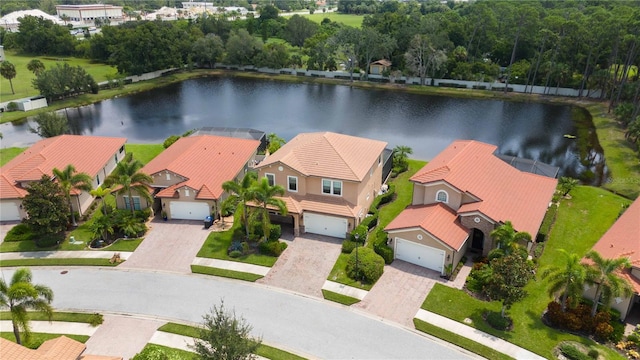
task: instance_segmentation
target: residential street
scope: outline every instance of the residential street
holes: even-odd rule
[[[393,325],[354,309],[258,284],[251,284],[213,277],[157,272],[100,268],[33,268],[33,282],[50,286],[54,293],[53,306],[59,310],[82,310],[138,314],[194,322],[199,322],[203,314],[223,298],[227,307],[232,308],[252,325],[254,334],[262,337],[266,343],[314,358],[333,359],[406,359],[427,358],[448,359],[477,358],[477,356],[462,351],[452,345],[430,338],[413,330]],[[13,271],[2,269],[4,278],[9,279]]]

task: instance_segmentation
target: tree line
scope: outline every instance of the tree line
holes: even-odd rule
[[[26,53],[82,56],[116,66],[122,74],[133,74],[193,64],[203,67],[213,67],[217,62],[275,68],[292,67],[314,70],[346,70],[356,77],[365,76],[371,62],[384,57],[393,63],[386,75],[407,75],[419,77],[424,85],[428,77],[476,81],[502,81],[507,92],[511,83],[525,85],[525,91],[532,91],[532,85],[544,86],[546,93],[553,94],[561,87],[577,88],[584,97],[594,89],[603,89],[601,98],[609,101],[611,112],[622,106],[617,112],[620,121],[628,127],[628,139],[636,143],[640,137],[640,122],[636,122],[640,109],[640,88],[638,80],[638,67],[640,60],[640,8],[637,2],[581,1],[526,1],[516,2],[497,0],[443,4],[438,1],[339,1],[338,9],[347,13],[366,13],[361,28],[354,28],[325,19],[319,24],[297,15],[287,18],[278,15],[279,9],[273,5],[259,6],[259,17],[231,18],[226,14],[204,15],[196,19],[171,22],[151,21],[133,21],[116,27],[104,26],[101,33],[80,41],[52,23],[23,18],[18,34],[0,34],[6,49],[13,48]],[[367,10],[353,10],[359,6],[366,6]]]

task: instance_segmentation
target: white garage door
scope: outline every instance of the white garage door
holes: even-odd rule
[[[171,219],[175,219],[198,220],[204,220],[207,215],[208,217],[211,213],[209,209],[209,205],[207,203],[197,202],[182,202],[172,201],[170,204]]]
[[[20,215],[19,209],[17,204],[13,202],[0,202],[0,221],[14,221],[21,220]]]
[[[303,219],[305,228],[305,232],[341,238],[345,238],[346,236],[348,219],[344,218],[329,216],[311,213],[304,213]]]
[[[437,271],[442,273],[444,264],[445,252],[442,250],[412,242],[397,237],[395,243],[396,243],[395,256],[397,259],[405,261]]]

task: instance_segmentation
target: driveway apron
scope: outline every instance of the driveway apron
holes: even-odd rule
[[[257,282],[298,292],[316,297],[322,298],[322,286],[329,275],[341,251],[341,239],[311,234],[306,234],[301,237],[296,237],[293,242],[290,242],[288,247],[280,256],[268,274]]]
[[[443,282],[437,272],[396,259],[391,265],[385,266],[383,275],[362,301],[351,306],[357,307],[381,317],[413,328],[413,318],[431,289],[436,282]]]
[[[150,225],[151,228],[144,240],[136,250],[119,268],[143,269],[152,270],[170,271],[184,273],[191,273],[190,266],[210,232],[204,229],[202,221],[174,220],[166,222],[154,220]]]
[[[162,321],[121,316],[113,316],[105,315],[103,324],[101,325],[86,343],[87,347],[85,354],[112,356],[121,356],[125,359],[130,359],[144,348],[158,328],[165,323]]]

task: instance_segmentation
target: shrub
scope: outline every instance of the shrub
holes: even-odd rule
[[[12,111],[16,111],[18,110],[18,106],[16,102],[9,102],[6,107],[7,111],[12,112]]]
[[[146,208],[146,209],[135,211],[135,217],[141,221],[141,222],[145,222],[150,218],[152,213],[152,209],[150,208]]]
[[[590,349],[588,353],[588,356],[592,359],[598,359],[599,355],[599,352],[595,349]]]
[[[625,329],[625,325],[616,319],[615,319],[609,324],[612,326],[613,330],[609,337],[609,340],[615,343],[621,341],[624,335]]]
[[[234,250],[229,253],[229,257],[233,258],[237,258],[241,256],[242,254],[241,252],[237,250]]]
[[[350,237],[349,238],[351,241],[358,242],[361,244],[365,243],[367,237],[368,231],[367,227],[363,226],[364,225],[359,225],[350,233]]]
[[[103,315],[99,313],[95,313],[91,315],[89,319],[89,324],[93,327],[95,327],[102,324],[104,322]]]
[[[23,241],[27,241],[32,239],[33,233],[28,225],[24,223],[21,223],[14,226],[5,236],[4,241],[8,242]]]
[[[240,241],[235,240],[234,242],[233,240],[227,249],[227,254],[230,256],[232,252],[236,251],[242,253],[243,249],[242,242]]]
[[[472,270],[467,279],[466,285],[467,289],[473,292],[478,293],[483,293],[485,286],[492,277],[492,270],[488,264],[483,264],[477,269]]]
[[[350,254],[355,248],[357,243],[353,241],[347,239],[343,241],[342,246],[342,252],[348,254]]]
[[[360,225],[365,227],[369,230],[373,229],[377,224],[378,222],[378,216],[377,211],[376,213],[366,216],[362,221]]]
[[[241,242],[240,245],[242,250],[241,250],[243,254],[247,254],[250,250],[250,246],[249,246],[248,242],[244,241],[245,242]]]
[[[489,312],[486,317],[486,320],[489,325],[495,329],[503,331],[508,329],[510,327],[511,323],[511,319],[507,317],[502,317],[500,313],[498,312]]]
[[[384,270],[384,259],[373,251],[375,250],[366,247],[362,247],[353,251],[348,257],[346,269],[347,275],[354,280],[359,280],[361,279],[369,283],[373,283],[379,279]],[[358,260],[356,268],[356,255]]]
[[[609,340],[614,331],[614,328],[608,323],[600,323],[595,326],[594,336],[600,341],[605,341]]]
[[[282,230],[280,225],[276,224],[271,224],[270,231],[268,239],[270,241],[278,241],[280,238],[282,234]]]
[[[579,349],[572,345],[568,344],[565,344],[561,345],[560,350],[564,356],[571,360],[590,360],[590,357],[580,351]]]
[[[395,184],[389,184],[387,192],[379,196],[379,203],[378,207],[390,202],[393,200],[395,193]]]
[[[632,333],[627,337],[627,341],[629,341],[637,345],[640,343],[640,337],[636,332]]]
[[[163,147],[166,149],[176,142],[176,141],[180,139],[180,136],[176,135],[172,135],[165,139],[165,140],[163,143]]]
[[[266,241],[268,242],[263,242],[259,244],[259,249],[260,253],[267,255],[274,256],[278,256],[287,248],[287,244],[285,242],[275,241]]]
[[[64,235],[62,234],[46,234],[48,235],[43,235],[39,237],[35,240],[36,246],[42,248],[47,248],[59,245],[64,239]]]
[[[382,257],[387,265],[392,263],[394,259],[394,252],[392,248],[388,246],[378,244],[374,246],[374,248],[375,252]]]

